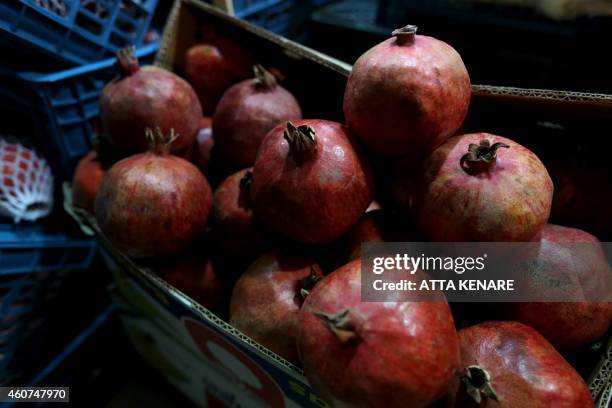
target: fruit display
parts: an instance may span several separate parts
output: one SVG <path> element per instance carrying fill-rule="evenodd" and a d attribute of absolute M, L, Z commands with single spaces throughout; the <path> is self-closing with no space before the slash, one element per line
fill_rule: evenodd
<path fill-rule="evenodd" d="M 120 76 L 106 85 L 100 99 L 100 112 L 104 136 L 116 150 L 128 155 L 146 151 L 148 147 L 147 141 L 143 136 L 146 128 L 154 129 L 159 127 L 164 134 L 173 130 L 177 137 L 173 140 L 171 148 L 173 152 L 181 152 L 193 146 L 202 116 L 202 109 L 194 89 L 183 79 L 169 71 L 153 66 L 140 67 L 134 53 L 134 47 L 127 47 L 118 52 L 117 59 Z"/>
<path fill-rule="evenodd" d="M 307 259 L 280 253 L 270 252 L 263 255 L 250 265 L 246 271 L 239 278 L 234 287 L 231 300 L 229 320 L 232 325 L 242 332 L 286 359 L 294 363 L 299 363 L 296 342 L 298 327 L 298 317 L 301 306 L 304 300 L 322 277 L 322 272 L 315 262 Z"/>
<path fill-rule="evenodd" d="M 412 195 L 415 217 L 423 233 L 433 241 L 487 241 L 504 242 L 529 241 L 536 236 L 548 221 L 553 195 L 553 184 L 545 167 L 534 153 L 508 138 L 484 133 L 474 133 L 451 138 L 427 157 L 420 170 Z"/>
<path fill-rule="evenodd" d="M 219 36 L 214 33 L 209 33 L 207 42 L 195 45 L 189 48 L 185 55 L 185 76 L 192 85 L 200 100 L 204 113 L 209 115 L 213 113 L 220 98 L 227 89 L 234 84 L 249 77 L 253 63 L 250 55 L 237 44 L 227 37 Z"/>
<path fill-rule="evenodd" d="M 445 301 L 425 302 L 361 302 L 361 260 L 355 260 L 333 272 L 316 285 L 307 298 L 300 313 L 299 329 L 297 344 L 304 371 L 314 391 L 334 406 L 379 406 L 383 403 L 389 407 L 426 407 L 448 393 L 455 373 L 459 366 L 459 351 L 457 334 L 449 307 Z"/>
<path fill-rule="evenodd" d="M 354 225 L 372 201 L 374 188 L 369 168 L 347 128 L 337 122 L 311 119 L 282 123 L 270 131 L 264 139 L 258 153 L 253 169 L 253 180 L 251 184 L 251 196 L 255 213 L 275 232 L 305 243 L 325 243 L 338 238 Z"/>
<path fill-rule="evenodd" d="M 101 231 L 118 248 L 130 256 L 140 258 L 176 253 L 186 247 L 206 232 L 212 208 L 212 195 L 210 187 L 206 179 L 194 165 L 183 159 L 168 153 L 169 148 L 173 141 L 172 132 L 166 136 L 158 128 L 156 131 L 148 130 L 147 134 L 150 144 L 150 151 L 134 155 L 115 163 L 108 171 L 104 177 L 95 200 L 95 215 Z"/>
<path fill-rule="evenodd" d="M 364 143 L 376 152 L 389 155 L 409 155 L 414 158 L 419 158 L 435 149 L 458 130 L 466 116 L 471 94 L 470 81 L 467 71 L 458 53 L 449 45 L 434 38 L 415 34 L 418 27 L 409 25 L 393 31 L 393 37 L 375 46 L 366 52 L 355 62 L 349 78 L 344 96 L 344 113 L 348 125 Z"/>
<path fill-rule="evenodd" d="M 72 201 L 74 205 L 88 210 L 94 212 L 94 204 L 96 195 L 102 182 L 102 179 L 106 171 L 96 151 L 92 150 L 81 159 L 76 167 L 72 182 Z"/>
<path fill-rule="evenodd" d="M 545 408 L 551 407 L 582 408 L 594 407 L 588 388 L 580 376 L 549 343 L 535 330 L 523 324 L 514 322 L 489 322 L 463 329 L 458 332 L 461 351 L 461 364 L 464 368 L 454 407 L 522 407 Z"/>
<path fill-rule="evenodd" d="M 535 329 L 558 349 L 572 349 L 589 344 L 601 338 L 606 332 L 612 321 L 612 304 L 609 297 L 612 273 L 604 252 L 596 238 L 588 233 L 577 229 L 548 224 L 543 229 L 539 236 L 539 245 L 535 254 L 529 254 L 530 265 L 534 265 L 530 279 L 522 285 L 521 289 L 525 294 L 532 290 L 545 292 L 541 297 L 558 295 L 562 298 L 583 298 L 583 302 L 518 302 L 504 305 L 504 316 L 508 319 L 526 324 Z M 543 289 L 538 283 L 544 281 L 551 282 Z M 572 258 L 571 264 L 563 261 Z"/>
<path fill-rule="evenodd" d="M 213 129 L 216 144 L 219 149 L 230 162 L 244 167 L 253 165 L 260 145 L 267 133 L 280 123 L 298 119 L 302 116 L 299 104 L 293 95 L 277 83 L 276 78 L 261 66 L 257 64 L 254 68 L 255 78 L 235 84 L 224 93 L 215 110 L 213 121 Z"/>
<path fill-rule="evenodd" d="M 594 403 L 580 371 L 568 353 L 589 348 L 609 335 L 612 312 L 611 272 L 604 246 L 588 227 L 556 226 L 555 207 L 560 218 L 595 223 L 597 216 L 584 214 L 588 202 L 600 210 L 603 205 L 583 196 L 606 178 L 604 174 L 584 186 L 562 166 L 549 174 L 547 159 L 523 136 L 478 128 L 478 121 L 464 123 L 471 101 L 470 77 L 458 53 L 445 42 L 417 34 L 415 26 L 406 26 L 359 57 L 337 99 L 338 115 L 315 115 L 323 101 L 331 100 L 315 79 L 305 86 L 299 62 L 275 61 L 274 54 L 247 52 L 231 38 L 209 30 L 177 48 L 172 72 L 152 67 L 141 67 L 125 50 L 118 55 L 122 77 L 108 84 L 101 100 L 105 150 L 88 154 L 80 163 L 73 183 L 73 203 L 94 212 L 100 236 L 139 265 L 150 268 L 161 280 L 217 314 L 215 334 L 202 332 L 202 351 L 208 359 L 215 352 L 220 324 L 232 333 L 231 344 L 250 338 L 249 350 L 257 348 L 285 369 L 301 368 L 314 394 L 302 396 L 332 407 L 592 407 Z M 487 304 L 486 320 L 475 316 L 480 304 L 462 309 L 441 291 L 434 291 L 434 299 L 404 299 L 392 295 L 384 301 L 368 301 L 362 292 L 363 243 L 488 243 L 530 245 L 534 252 L 521 255 L 531 266 L 517 290 L 542 297 L 541 289 L 558 300 Z M 237 358 L 250 370 L 257 364 L 236 353 L 222 356 L 225 362 Z M 590 250 L 570 255 L 568 245 L 587 245 Z M 426 280 L 427 271 L 418 270 L 413 279 Z M 583 298 L 578 301 L 557 301 L 565 295 Z M 555 191 L 561 178 L 562 195 Z M 304 87 L 317 88 L 307 95 Z"/>

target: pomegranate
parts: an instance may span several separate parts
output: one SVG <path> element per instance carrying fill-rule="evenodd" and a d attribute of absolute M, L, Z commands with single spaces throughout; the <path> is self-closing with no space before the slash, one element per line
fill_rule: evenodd
<path fill-rule="evenodd" d="M 396 215 L 386 210 L 379 209 L 365 213 L 359 221 L 346 235 L 343 239 L 343 248 L 342 252 L 344 263 L 360 258 L 362 244 L 368 242 L 400 242 L 402 241 L 415 242 L 421 241 L 420 237 L 415 228 L 397 217 Z"/>
<path fill-rule="evenodd" d="M 274 76 L 258 64 L 254 67 L 255 79 L 246 80 L 234 85 L 224 93 L 215 111 L 213 123 L 216 144 L 225 157 L 233 163 L 242 166 L 252 166 L 255 161 L 257 151 L 263 139 L 270 130 L 282 122 L 301 118 L 301 109 L 296 99 L 289 91 L 278 85 Z"/>
<path fill-rule="evenodd" d="M 151 151 L 126 158 L 113 165 L 104 177 L 95 201 L 95 214 L 99 227 L 109 241 L 129 256 L 140 258 L 176 253 L 183 249 L 206 231 L 212 204 L 212 194 L 207 181 L 197 168 L 185 160 L 167 153 L 172 136 L 166 139 L 159 130 L 155 133 L 148 129 L 147 135 L 151 142 Z"/>
<path fill-rule="evenodd" d="M 255 212 L 273 231 L 305 243 L 319 243 L 332 241 L 348 231 L 358 220 L 373 199 L 373 184 L 368 165 L 359 152 L 347 128 L 335 122 L 323 120 L 300 120 L 279 125 L 269 132 L 262 143 L 253 170 L 253 181 L 251 185 L 251 195 Z"/>
<path fill-rule="evenodd" d="M 210 167 L 212 153 L 214 145 L 214 142 L 212 130 L 212 119 L 209 117 L 203 117 L 200 123 L 198 132 L 196 138 L 196 149 L 194 153 L 194 162 L 205 175 Z"/>
<path fill-rule="evenodd" d="M 471 95 L 470 79 L 459 54 L 449 45 L 432 37 L 416 35 L 416 26 L 409 26 L 393 31 L 393 37 L 375 46 L 359 57 L 354 65 L 348 80 L 344 96 L 344 112 L 347 124 L 366 145 L 378 153 L 392 155 L 410 155 L 416 158 L 429 153 L 455 133 L 462 123 L 467 113 Z"/>
<path fill-rule="evenodd" d="M 552 182 L 545 167 L 534 153 L 510 139 L 486 133 L 475 133 L 451 138 L 431 154 L 423 164 L 412 195 L 415 218 L 424 234 L 434 241 L 529 241 L 539 232 L 547 222 L 550 213 L 553 190 Z"/>
<path fill-rule="evenodd" d="M 594 167 L 592 164 L 586 165 L 575 163 L 568 163 L 568 160 L 560 160 L 545 163 L 555 186 L 551 213 L 551 217 L 566 225 L 576 226 L 586 229 L 605 241 L 612 240 L 612 212 L 608 210 L 612 207 L 612 191 L 609 187 L 612 183 L 612 174 Z"/>
<path fill-rule="evenodd" d="M 612 300 L 612 290 L 611 281 L 612 271 L 597 238 L 581 230 L 548 224 L 541 232 L 537 253 L 529 254 L 529 274 L 531 278 L 526 287 L 516 287 L 525 294 L 539 290 L 559 298 L 571 299 L 584 298 L 584 302 L 524 302 L 507 304 L 504 308 L 506 318 L 526 324 L 537 330 L 558 349 L 574 348 L 588 344 L 602 337 L 606 332 L 612 320 L 612 303 L 597 300 Z M 544 287 L 539 287 L 540 282 L 548 282 Z"/>
<path fill-rule="evenodd" d="M 461 350 L 461 362 L 464 369 L 461 386 L 457 394 L 455 407 L 476 407 L 585 408 L 594 407 L 588 388 L 581 377 L 546 340 L 534 329 L 517 322 L 487 322 L 458 331 Z"/>
<path fill-rule="evenodd" d="M 109 83 L 104 87 L 100 101 L 100 112 L 104 135 L 113 147 L 126 155 L 146 151 L 148 147 L 146 139 L 142 137 L 146 128 L 160 128 L 165 134 L 172 129 L 178 135 L 172 143 L 172 151 L 179 154 L 193 145 L 202 115 L 202 110 L 196 94 L 187 82 L 173 73 L 157 67 L 151 66 L 140 67 L 134 53 L 134 47 L 127 47 L 117 52 L 117 62 L 122 76 Z"/>
<path fill-rule="evenodd" d="M 206 308 L 213 310 L 218 307 L 220 299 L 221 289 L 220 283 L 213 263 L 209 256 L 205 253 L 198 251 L 194 248 L 162 262 L 156 261 L 156 265 L 154 269 L 158 275 L 168 283 L 181 291 Z"/>
<path fill-rule="evenodd" d="M 459 363 L 459 347 L 451 313 L 446 301 L 398 302 L 361 302 L 361 260 L 356 260 L 335 271 L 317 284 L 306 299 L 300 313 L 299 327 L 297 343 L 302 366 L 310 384 L 317 394 L 333 406 L 390 407 L 409 407 L 416 408 L 428 406 L 449 391 Z"/>
<path fill-rule="evenodd" d="M 232 257 L 234 261 L 240 261 L 250 262 L 262 253 L 266 243 L 265 235 L 261 227 L 254 220 L 251 200 L 249 191 L 252 180 L 251 168 L 247 168 L 231 175 L 223 181 L 215 191 L 213 199 L 214 216 L 216 228 L 219 235 L 221 248 L 224 254 Z"/>
<path fill-rule="evenodd" d="M 209 43 L 195 45 L 188 49 L 185 55 L 185 75 L 194 88 L 198 96 L 205 114 L 212 114 L 219 100 L 223 94 L 230 86 L 239 81 L 248 78 L 252 64 L 252 57 L 235 43 L 226 37 L 221 37 L 214 34 Z"/>
<path fill-rule="evenodd" d="M 296 344 L 298 313 L 304 299 L 322 276 L 320 269 L 313 261 L 270 251 L 257 259 L 241 276 L 234 287 L 230 307 L 230 323 L 236 328 L 256 341 L 293 363 L 298 363 Z"/>
<path fill-rule="evenodd" d="M 96 194 L 99 188 L 105 173 L 105 169 L 100 160 L 96 151 L 91 150 L 77 164 L 73 178 L 72 187 L 72 200 L 74 205 L 85 209 L 93 213 Z"/>

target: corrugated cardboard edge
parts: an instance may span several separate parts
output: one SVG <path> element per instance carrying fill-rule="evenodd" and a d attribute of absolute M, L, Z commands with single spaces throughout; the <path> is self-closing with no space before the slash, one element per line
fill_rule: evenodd
<path fill-rule="evenodd" d="M 84 211 L 78 211 L 78 216 L 83 217 L 77 221 L 88 225 L 94 232 L 105 251 L 107 251 L 120 266 L 144 277 L 167 295 L 178 299 L 195 311 L 202 318 L 206 320 L 222 331 L 227 333 L 236 339 L 246 343 L 254 349 L 273 360 L 284 369 L 301 378 L 305 381 L 303 371 L 299 368 L 253 340 L 229 324 L 176 288 L 170 285 L 151 271 L 146 268 L 140 268 L 126 255 L 114 247 L 108 240 L 100 230 L 94 217 Z"/>
<path fill-rule="evenodd" d="M 346 77 L 351 73 L 351 65 L 290 40 L 267 31 L 259 27 L 242 20 L 238 20 L 215 7 L 197 0 L 176 0 L 167 21 L 160 48 L 156 58 L 156 64 L 165 68 L 171 68 L 174 64 L 174 57 L 176 46 L 174 35 L 181 11 L 184 5 L 192 6 L 265 39 L 281 47 L 285 53 L 302 58 L 308 59 L 324 66 Z M 551 105 L 565 104 L 569 103 L 600 108 L 612 109 L 612 95 L 597 93 L 588 93 L 543 89 L 535 89 L 489 85 L 472 85 L 473 98 L 480 99 L 497 100 L 502 99 L 511 103 L 516 99 Z"/>

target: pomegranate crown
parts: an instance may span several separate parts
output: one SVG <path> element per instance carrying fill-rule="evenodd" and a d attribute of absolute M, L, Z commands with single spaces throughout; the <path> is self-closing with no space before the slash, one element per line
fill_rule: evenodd
<path fill-rule="evenodd" d="M 277 86 L 277 81 L 273 74 L 267 71 L 262 65 L 258 64 L 253 66 L 254 77 L 253 82 L 254 86 L 259 89 L 270 90 Z"/>
<path fill-rule="evenodd" d="M 314 316 L 318 318 L 325 327 L 343 344 L 356 340 L 359 336 L 358 331 L 359 325 L 359 321 L 350 309 L 345 309 L 333 314 L 329 314 L 320 312 L 313 312 Z"/>
<path fill-rule="evenodd" d="M 461 157 L 460 162 L 460 166 L 463 167 L 467 163 L 482 163 L 489 164 L 495 162 L 497 155 L 497 150 L 502 147 L 505 148 L 510 148 L 510 146 L 501 142 L 497 142 L 491 145 L 488 139 L 482 139 L 478 144 L 470 143 L 468 147 L 468 152 Z"/>
<path fill-rule="evenodd" d="M 168 153 L 170 145 L 180 136 L 172 127 L 168 133 L 169 134 L 164 134 L 161 129 L 157 127 L 153 129 L 147 127 L 145 130 L 145 136 L 149 144 L 149 150 L 156 154 L 164 154 Z"/>
<path fill-rule="evenodd" d="M 287 127 L 283 134 L 289 145 L 292 150 L 297 153 L 304 153 L 312 150 L 316 148 L 316 134 L 314 128 L 308 125 L 300 125 L 296 127 L 291 122 L 287 122 Z"/>
<path fill-rule="evenodd" d="M 481 367 L 476 365 L 472 365 L 465 367 L 463 375 L 461 376 L 461 380 L 466 387 L 466 391 L 471 398 L 478 404 L 480 404 L 483 398 L 483 396 L 499 403 L 499 398 L 492 387 L 489 373 Z"/>
<path fill-rule="evenodd" d="M 418 28 L 416 25 L 406 25 L 406 26 L 396 29 L 392 32 L 392 36 L 396 37 L 396 43 L 400 45 L 409 44 L 413 43 L 415 38 L 416 33 Z"/>
<path fill-rule="evenodd" d="M 136 57 L 135 53 L 136 47 L 131 45 L 118 50 L 116 54 L 117 56 L 116 64 L 118 67 L 122 76 L 125 77 L 133 74 L 140 69 L 137 57 Z"/>

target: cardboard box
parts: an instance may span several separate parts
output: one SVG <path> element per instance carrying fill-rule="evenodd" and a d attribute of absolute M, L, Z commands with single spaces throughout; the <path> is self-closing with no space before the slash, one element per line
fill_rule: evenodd
<path fill-rule="evenodd" d="M 326 403 L 313 393 L 300 369 L 245 336 L 148 270 L 141 268 L 113 247 L 100 233 L 90 215 L 77 212 L 93 229 L 101 241 L 105 259 L 117 282 L 112 297 L 121 310 L 122 320 L 137 350 L 173 384 L 199 406 L 255 407 L 260 406 L 285 407 L 328 407 Z M 344 87 L 350 66 L 295 43 L 233 18 L 202 2 L 187 0 L 176 2 L 170 15 L 156 64 L 180 73 L 184 51 L 196 42 L 199 26 L 211 24 L 253 52 L 262 64 L 278 68 L 287 78 L 283 85 L 294 93 L 303 105 L 304 116 L 340 120 Z M 484 86 L 474 86 L 474 95 L 466 130 L 476 128 L 513 137 L 536 149 L 549 149 L 551 154 L 543 156 L 557 157 L 566 153 L 574 154 L 574 141 L 594 146 L 593 139 L 575 136 L 587 124 L 588 129 L 609 129 L 612 122 L 612 96 Z M 609 344 L 602 347 L 603 356 L 590 381 L 592 392 L 599 399 L 601 407 L 606 406 L 612 392 L 612 349 Z M 533 138 L 538 131 L 558 136 L 553 143 L 545 138 Z M 597 163 L 603 171 L 610 171 L 610 160 Z"/>

